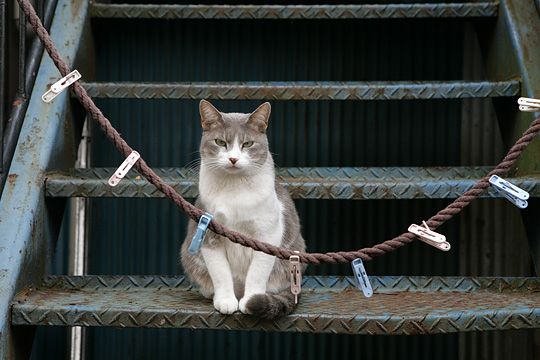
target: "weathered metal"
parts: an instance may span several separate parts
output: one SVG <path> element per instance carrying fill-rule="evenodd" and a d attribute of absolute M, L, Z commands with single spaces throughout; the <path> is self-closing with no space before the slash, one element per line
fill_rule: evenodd
<path fill-rule="evenodd" d="M 405 4 L 335 5 L 164 5 L 128 4 L 113 4 L 91 3 L 90 12 L 91 17 L 112 18 L 141 18 L 164 19 L 372 19 L 395 18 L 466 17 L 492 17 L 497 15 L 498 1 L 485 1 L 484 2 L 425 4 Z"/>
<path fill-rule="evenodd" d="M 358 334 L 423 334 L 529 328 L 540 328 L 540 280 L 535 278 L 404 277 L 370 277 L 375 291 L 373 297 L 365 298 L 355 287 L 353 277 L 309 277 L 304 280 L 300 304 L 293 314 L 272 322 L 240 314 L 225 316 L 215 311 L 209 299 L 204 299 L 183 277 L 147 276 L 95 276 L 73 277 L 61 276 L 48 278 L 43 286 L 36 289 L 31 288 L 21 291 L 13 301 L 12 320 L 13 325 L 102 326 L 169 328 L 173 327 L 281 331 Z"/>
<path fill-rule="evenodd" d="M 532 1 L 523 2 L 519 0 L 505 0 L 500 3 L 500 14 L 494 28 L 488 32 L 484 29 L 479 30 L 481 35 L 481 43 L 486 61 L 486 70 L 489 77 L 499 79 L 520 77 L 523 83 L 522 88 L 522 96 L 536 98 L 540 97 L 540 70 L 537 64 L 537 60 L 540 56 L 540 19 Z M 497 114 L 502 131 L 503 139 L 507 144 L 511 144 L 520 136 L 537 114 L 517 111 L 517 106 L 508 106 L 508 102 L 496 102 Z M 519 175 L 534 172 L 540 172 L 540 158 L 538 154 L 540 150 L 540 142 L 536 141 L 531 144 L 521 157 L 516 169 Z"/>
<path fill-rule="evenodd" d="M 73 275 L 78 276 L 87 274 L 88 262 L 88 238 L 90 227 L 89 215 L 90 213 L 90 200 L 86 198 L 77 197 L 70 199 L 70 221 L 68 255 L 68 275 Z M 79 327 L 72 327 L 69 331 L 69 348 L 70 360 L 84 360 L 86 347 L 87 333 L 86 329 Z M 78 168 L 88 168 L 91 161 L 91 119 L 87 117 L 84 123 L 82 132 L 81 141 L 79 144 L 77 160 L 75 166 Z"/>
<path fill-rule="evenodd" d="M 484 81 L 472 82 L 461 81 L 449 82 L 220 82 L 162 83 L 105 82 L 101 83 L 85 83 L 84 85 L 90 96 L 100 98 L 176 99 L 200 99 L 204 98 L 230 100 L 251 99 L 290 100 L 390 100 L 423 99 L 442 99 L 488 97 L 505 97 L 518 95 L 520 91 L 520 83 L 516 79 L 507 81 L 489 82 Z"/>
<path fill-rule="evenodd" d="M 19 10 L 19 17 L 18 42 L 18 81 L 17 96 L 23 99 L 25 99 L 27 95 L 26 88 L 25 76 L 26 72 L 26 16 L 23 12 Z"/>
<path fill-rule="evenodd" d="M 2 178 L 1 174 L 3 173 L 3 142 L 4 132 L 5 95 L 6 61 L 6 0 L 0 0 L 0 179 Z M 0 191 L 2 187 L 0 180 Z"/>
<path fill-rule="evenodd" d="M 294 198 L 307 199 L 411 199 L 426 198 L 430 199 L 449 198 L 456 198 L 473 186 L 475 182 L 490 171 L 491 167 L 439 167 L 429 168 L 407 167 L 374 167 L 372 168 L 277 168 L 277 176 Z M 46 185 L 46 196 L 56 197 L 163 197 L 163 194 L 134 171 L 129 174 L 115 187 L 108 186 L 107 180 L 115 170 L 114 168 L 93 168 L 91 169 L 73 169 L 67 173 L 56 172 L 47 174 Z M 153 170 L 185 197 L 193 198 L 197 196 L 197 171 L 183 168 L 162 168 Z M 508 178 L 512 183 L 529 192 L 532 197 L 540 196 L 540 177 L 532 175 L 515 178 Z M 501 197 L 500 193 L 491 189 L 483 197 Z"/>
<path fill-rule="evenodd" d="M 0 171 L 0 191 L 2 190 L 6 180 L 9 167 L 11 163 L 25 114 L 29 104 L 29 99 L 17 96 L 12 103 L 9 115 L 9 119 L 4 130 L 3 145 L 0 153 L 3 152 L 2 156 L 0 156 L 1 166 L 5 171 Z M 26 70 L 25 87 L 30 92 L 34 84 L 40 63 L 43 50 L 43 45 L 38 39 L 34 39 L 27 54 L 26 63 Z M 56 7 L 57 0 L 47 0 L 45 4 L 43 23 L 49 29 L 52 19 L 53 13 Z"/>
<path fill-rule="evenodd" d="M 32 335 L 28 334 L 18 339 L 14 339 L 9 314 L 11 299 L 20 288 L 39 281 L 48 268 L 54 243 L 58 237 L 59 226 L 63 210 L 63 202 L 50 202 L 45 207 L 44 180 L 46 169 L 53 167 L 73 166 L 74 158 L 73 129 L 68 112 L 69 95 L 64 92 L 52 104 L 46 104 L 40 101 L 33 101 L 29 104 L 7 179 L 0 202 L 0 358 L 22 358 L 31 348 Z M 85 1 L 74 1 L 60 0 L 50 32 L 60 52 L 72 62 L 77 51 L 87 7 Z M 32 99 L 38 99 L 58 73 L 46 54 L 42 59 L 32 94 Z"/>
<path fill-rule="evenodd" d="M 522 96 L 536 98 L 540 97 L 540 69 L 537 62 L 540 57 L 540 17 L 533 1 L 505 0 L 500 3 L 500 13 L 494 28 L 488 32 L 485 28 L 478 31 L 484 36 L 480 38 L 486 62 L 486 73 L 491 78 L 504 78 L 519 77 L 523 80 Z M 519 112 L 516 107 L 508 106 L 508 102 L 502 101 L 496 101 L 495 103 L 502 135 L 506 144 L 511 144 L 519 137 L 538 113 Z M 537 215 L 534 211 L 540 207 L 537 199 L 531 199 L 530 208 L 524 212 L 524 221 L 537 274 L 540 274 L 540 234 L 538 227 Z M 520 175 L 540 172 L 540 141 L 536 140 L 529 145 L 520 158 L 516 166 L 516 174 Z"/>

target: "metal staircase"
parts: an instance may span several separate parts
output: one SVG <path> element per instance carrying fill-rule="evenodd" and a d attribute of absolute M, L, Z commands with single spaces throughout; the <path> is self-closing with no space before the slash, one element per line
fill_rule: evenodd
<path fill-rule="evenodd" d="M 284 5 L 258 6 L 100 4 L 79 0 L 59 0 L 51 31 L 53 39 L 66 59 L 83 74 L 84 86 L 92 97 L 115 99 L 175 99 L 355 101 L 372 100 L 447 100 L 471 98 L 492 98 L 507 146 L 531 123 L 532 115 L 517 112 L 516 96 L 540 97 L 539 42 L 532 34 L 540 34 L 540 19 L 532 1 L 511 0 L 432 4 L 370 5 Z M 540 328 L 540 278 L 504 277 L 372 276 L 375 295 L 367 300 L 356 290 L 351 277 L 309 276 L 304 279 L 302 300 L 295 313 L 275 321 L 263 321 L 240 314 L 225 317 L 214 311 L 210 301 L 202 300 L 182 276 L 48 276 L 47 260 L 59 235 L 66 197 L 163 197 L 134 171 L 114 189 L 106 185 L 113 168 L 73 169 L 84 116 L 66 91 L 50 105 L 40 102 L 41 94 L 59 75 L 48 57 L 44 56 L 0 204 L 0 358 L 21 358 L 28 355 L 28 326 L 100 326 L 282 331 L 355 334 L 422 334 L 534 328 Z M 166 19 L 260 19 L 324 21 L 328 19 L 351 21 L 429 18 L 459 18 L 473 23 L 489 19 L 491 25 L 478 27 L 488 81 L 343 81 L 139 82 L 92 82 L 91 18 Z M 489 170 L 490 166 L 447 166 L 443 167 L 288 167 L 277 169 L 278 177 L 296 199 L 371 200 L 396 199 L 454 199 L 468 189 Z M 533 214 L 540 209 L 540 141 L 534 141 L 508 180 L 528 191 L 531 196 L 529 209 L 522 213 L 537 274 L 540 266 L 540 231 Z M 192 198 L 197 195 L 196 172 L 186 168 L 158 168 L 156 172 L 185 197 Z M 491 190 L 483 195 L 491 201 L 502 196 Z M 334 251 L 343 247 L 336 241 Z"/>

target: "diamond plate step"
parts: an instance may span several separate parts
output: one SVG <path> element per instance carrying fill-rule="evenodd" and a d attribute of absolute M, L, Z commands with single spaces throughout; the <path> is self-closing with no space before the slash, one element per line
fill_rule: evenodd
<path fill-rule="evenodd" d="M 134 4 L 112 4 L 90 3 L 90 16 L 100 18 L 141 18 L 164 19 L 376 19 L 399 18 L 428 18 L 467 17 L 493 17 L 498 15 L 498 2 L 493 1 L 434 4 L 384 4 L 362 5 L 168 5 Z"/>
<path fill-rule="evenodd" d="M 439 99 L 517 96 L 520 92 L 520 81 L 513 80 L 496 82 L 479 81 L 425 82 L 192 82 L 170 83 L 110 82 L 83 84 L 90 96 L 98 98 L 128 98 L 151 99 L 200 99 L 204 98 L 229 100 L 252 99 L 283 100 L 394 100 L 417 99 Z"/>
<path fill-rule="evenodd" d="M 359 334 L 427 334 L 465 331 L 496 330 L 540 327 L 540 280 L 536 278 L 409 277 L 370 277 L 375 292 L 372 298 L 365 298 L 353 285 L 353 279 L 348 277 L 307 277 L 304 281 L 300 303 L 294 314 L 274 321 L 262 320 L 240 314 L 224 316 L 214 310 L 210 300 L 202 298 L 183 277 L 143 276 L 86 276 L 78 277 L 59 276 L 47 278 L 42 286 L 36 289 L 26 289 L 18 294 L 12 304 L 11 322 L 15 325 L 100 326 L 255 330 Z"/>
<path fill-rule="evenodd" d="M 456 198 L 473 186 L 476 181 L 490 171 L 492 167 L 441 167 L 429 168 L 407 167 L 378 167 L 373 168 L 277 168 L 277 175 L 281 182 L 289 191 L 294 198 L 309 199 L 381 199 Z M 107 183 L 115 168 L 94 168 L 92 169 L 73 169 L 68 172 L 56 172 L 48 174 L 46 180 L 46 195 L 52 197 L 162 197 L 164 196 L 134 170 L 115 187 L 110 187 Z M 197 197 L 197 171 L 180 168 L 161 168 L 154 171 L 185 197 L 192 198 Z M 532 197 L 540 197 L 540 176 L 531 175 L 515 178 L 507 178 L 511 182 L 529 192 Z M 499 193 L 491 189 L 483 197 L 500 197 Z"/>

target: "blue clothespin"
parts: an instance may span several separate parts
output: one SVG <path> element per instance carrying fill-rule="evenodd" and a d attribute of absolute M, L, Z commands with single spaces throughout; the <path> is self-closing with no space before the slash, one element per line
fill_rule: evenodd
<path fill-rule="evenodd" d="M 351 264 L 357 283 L 357 287 L 363 292 L 364 296 L 370 298 L 373 294 L 373 290 L 366 272 L 361 259 L 357 258 L 358 259 L 353 260 Z"/>
<path fill-rule="evenodd" d="M 198 224 L 197 229 L 193 237 L 190 245 L 188 249 L 189 253 L 193 255 L 197 254 L 200 250 L 208 227 L 213 217 L 210 213 L 206 213 L 200 217 Z"/>

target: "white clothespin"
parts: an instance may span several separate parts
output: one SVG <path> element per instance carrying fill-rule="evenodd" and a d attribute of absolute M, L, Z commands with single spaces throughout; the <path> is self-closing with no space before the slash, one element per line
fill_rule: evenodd
<path fill-rule="evenodd" d="M 445 236 L 434 231 L 430 229 L 425 221 L 422 220 L 423 226 L 412 224 L 409 226 L 408 231 L 418 236 L 420 240 L 440 250 L 445 251 L 450 251 L 451 246 L 446 240 Z"/>
<path fill-rule="evenodd" d="M 113 187 L 117 185 L 125 176 L 133 166 L 140 158 L 140 154 L 136 151 L 132 151 L 132 152 L 124 161 L 120 166 L 110 178 L 108 184 Z"/>
<path fill-rule="evenodd" d="M 494 186 L 497 190 L 500 193 L 508 200 L 518 207 L 523 209 L 528 206 L 528 202 L 526 201 L 529 197 L 529 193 L 522 189 L 516 186 L 496 175 L 492 175 L 489 180 L 490 184 Z"/>
<path fill-rule="evenodd" d="M 353 260 L 351 264 L 357 283 L 357 287 L 363 292 L 364 296 L 370 298 L 373 294 L 373 290 L 366 272 L 361 259 L 357 258 L 358 259 Z"/>
<path fill-rule="evenodd" d="M 51 86 L 49 90 L 42 95 L 42 100 L 47 103 L 51 102 L 55 97 L 59 95 L 62 91 L 81 78 L 81 74 L 76 70 L 75 70 L 70 73 L 53 84 Z"/>
<path fill-rule="evenodd" d="M 521 97 L 518 99 L 519 109 L 520 111 L 529 112 L 540 112 L 540 99 L 538 99 Z"/>
<path fill-rule="evenodd" d="M 298 296 L 301 292 L 302 276 L 300 259 L 298 255 L 292 255 L 289 257 L 290 279 L 291 284 L 290 286 L 291 292 L 295 298 L 295 304 L 299 303 L 298 302 Z M 299 253 L 296 250 L 295 253 Z"/>

